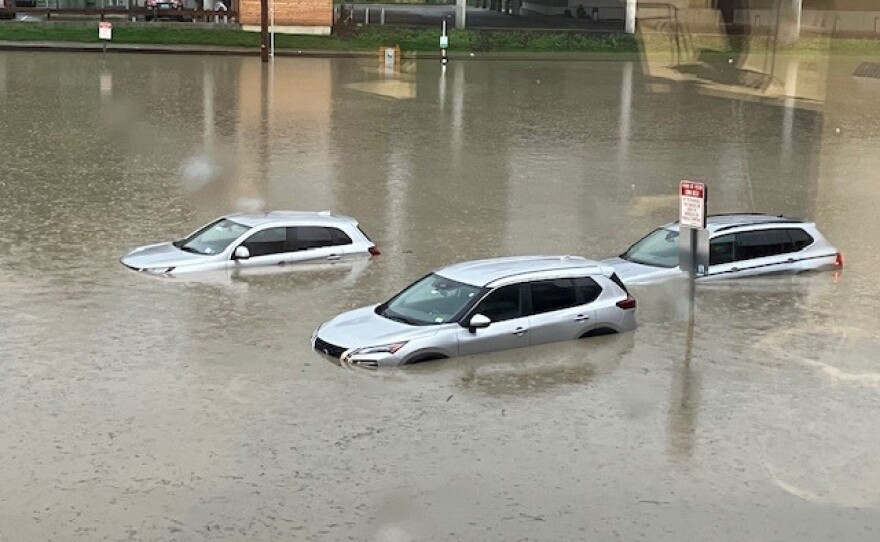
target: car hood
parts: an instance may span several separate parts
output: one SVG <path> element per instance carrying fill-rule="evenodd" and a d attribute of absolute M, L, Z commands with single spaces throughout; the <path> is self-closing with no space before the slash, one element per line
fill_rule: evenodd
<path fill-rule="evenodd" d="M 330 320 L 322 325 L 317 332 L 317 336 L 329 343 L 348 349 L 369 346 L 376 346 L 434 335 L 439 331 L 439 326 L 415 326 L 391 320 L 376 314 L 375 310 L 378 305 L 374 305 L 346 312 Z"/>
<path fill-rule="evenodd" d="M 131 251 L 121 258 L 121 262 L 126 266 L 138 269 L 162 267 L 177 267 L 195 263 L 204 262 L 209 256 L 191 253 L 181 250 L 170 243 L 161 243 L 137 248 Z"/>
<path fill-rule="evenodd" d="M 603 260 L 599 263 L 610 266 L 625 284 L 643 284 L 653 282 L 680 275 L 682 272 L 678 267 L 668 268 L 651 266 L 632 262 L 619 257 L 615 257 Z"/>

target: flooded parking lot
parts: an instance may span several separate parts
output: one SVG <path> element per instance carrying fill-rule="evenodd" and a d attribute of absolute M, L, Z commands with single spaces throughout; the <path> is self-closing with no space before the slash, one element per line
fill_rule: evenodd
<path fill-rule="evenodd" d="M 756 101 L 658 77 L 639 62 L 472 60 L 452 63 L 444 73 L 437 62 L 407 60 L 389 75 L 372 59 L 279 59 L 265 74 L 257 59 L 0 52 L 0 435 L 0 540 L 848 540 L 876 540 L 880 521 L 880 377 L 876 271 L 879 263 L 877 81 L 851 77 L 859 59 L 831 59 L 821 103 Z M 676 183 L 684 177 L 709 183 L 711 212 L 760 211 L 812 218 L 846 257 L 845 271 L 707 285 L 698 289 L 696 327 L 689 335 L 682 284 L 637 288 L 639 329 L 633 333 L 376 372 L 339 367 L 309 351 L 309 337 L 318 324 L 340 312 L 386 298 L 433 268 L 458 260 L 510 254 L 567 253 L 599 258 L 619 253 L 647 231 L 677 216 Z M 190 280 L 158 280 L 128 271 L 117 260 L 130 247 L 177 238 L 227 211 L 265 209 L 332 210 L 355 216 L 384 254 L 373 260 L 280 273 L 223 273 Z"/>

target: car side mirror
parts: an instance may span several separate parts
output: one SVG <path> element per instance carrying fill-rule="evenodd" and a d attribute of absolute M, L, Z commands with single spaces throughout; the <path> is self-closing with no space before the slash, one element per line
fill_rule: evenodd
<path fill-rule="evenodd" d="M 245 246 L 237 246 L 233 254 L 234 259 L 239 260 L 245 260 L 249 258 L 250 254 L 249 249 Z"/>
<path fill-rule="evenodd" d="M 468 328 L 471 333 L 475 333 L 477 329 L 481 329 L 486 328 L 491 324 L 491 320 L 487 317 L 481 314 L 475 314 L 470 320 Z"/>

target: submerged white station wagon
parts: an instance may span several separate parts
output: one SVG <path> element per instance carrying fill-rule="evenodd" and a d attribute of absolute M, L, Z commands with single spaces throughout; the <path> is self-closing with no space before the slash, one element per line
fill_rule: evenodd
<path fill-rule="evenodd" d="M 324 212 L 273 211 L 259 214 L 233 214 L 219 218 L 181 240 L 150 245 L 137 248 L 122 256 L 121 263 L 132 270 L 158 274 L 173 275 L 184 273 L 314 262 L 333 262 L 348 256 L 360 254 L 379 255 L 379 249 L 360 229 L 355 218 Z"/>
<path fill-rule="evenodd" d="M 707 220 L 709 239 L 709 269 L 696 279 L 700 281 L 740 278 L 767 274 L 798 273 L 807 271 L 840 268 L 843 264 L 843 255 L 823 236 L 814 223 L 792 218 L 762 214 L 710 215 Z M 655 230 L 634 244 L 620 256 L 604 260 L 603 264 L 611 266 L 626 284 L 645 284 L 685 275 L 679 267 L 679 223 L 670 223 Z"/>

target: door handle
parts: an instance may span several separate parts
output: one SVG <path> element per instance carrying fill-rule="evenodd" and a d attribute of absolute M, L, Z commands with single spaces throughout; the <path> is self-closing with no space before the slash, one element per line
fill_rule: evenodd
<path fill-rule="evenodd" d="M 524 328 L 517 328 L 513 333 L 513 335 L 517 336 L 521 336 L 525 334 L 528 330 Z"/>
<path fill-rule="evenodd" d="M 730 271 L 732 272 L 736 272 L 740 270 L 738 267 L 732 267 Z"/>
<path fill-rule="evenodd" d="M 328 260 L 332 261 L 339 260 L 341 257 L 338 255 L 333 254 L 328 256 L 327 259 Z"/>
<path fill-rule="evenodd" d="M 577 315 L 574 320 L 577 322 L 584 322 L 590 319 L 591 318 L 587 315 Z"/>

